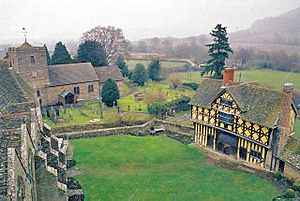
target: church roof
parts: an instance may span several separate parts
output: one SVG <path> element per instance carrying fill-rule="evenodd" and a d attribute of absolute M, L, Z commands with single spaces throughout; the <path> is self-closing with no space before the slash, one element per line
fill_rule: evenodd
<path fill-rule="evenodd" d="M 94 81 L 98 81 L 98 77 L 91 63 L 76 63 L 74 64 L 67 64 L 53 65 L 49 65 L 49 76 L 50 86 L 58 86 L 72 84 L 89 82 Z"/>
<path fill-rule="evenodd" d="M 124 79 L 122 74 L 120 70 L 117 66 L 104 66 L 102 67 L 96 67 L 94 68 L 96 72 L 100 82 L 104 82 L 109 78 L 110 78 L 116 81 Z"/>
<path fill-rule="evenodd" d="M 232 85 L 230 86 L 222 87 L 222 80 L 210 79 L 205 79 L 201 84 L 195 95 L 192 99 L 190 103 L 191 105 L 195 105 L 203 107 L 210 108 L 213 101 L 222 93 L 226 91 L 232 96 L 241 110 L 242 111 L 241 116 L 245 120 L 265 126 L 270 127 L 274 127 L 278 118 L 281 108 L 282 92 L 275 91 L 261 86 L 257 84 L 253 83 L 244 83 Z"/>

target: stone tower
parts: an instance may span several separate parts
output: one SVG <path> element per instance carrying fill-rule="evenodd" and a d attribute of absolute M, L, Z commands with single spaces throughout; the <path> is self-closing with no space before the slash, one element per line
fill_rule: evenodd
<path fill-rule="evenodd" d="M 18 48 L 12 47 L 8 49 L 8 53 L 10 60 L 10 66 L 18 73 L 24 78 L 25 78 L 35 91 L 37 96 L 40 100 L 40 104 L 42 99 L 44 99 L 45 93 L 45 89 L 49 82 L 48 68 L 46 56 L 46 51 L 45 47 L 35 47 L 31 45 L 26 41 Z"/>

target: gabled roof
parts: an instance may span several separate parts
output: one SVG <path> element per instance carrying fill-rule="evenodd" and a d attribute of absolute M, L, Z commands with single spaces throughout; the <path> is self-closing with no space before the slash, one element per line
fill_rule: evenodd
<path fill-rule="evenodd" d="M 254 84 L 238 84 L 240 85 L 235 85 L 227 87 L 227 90 L 232 96 L 242 111 L 242 118 L 251 122 L 256 123 L 269 127 L 274 127 L 278 118 L 278 116 L 281 110 L 282 92 L 280 92 L 265 88 L 261 86 Z"/>
<path fill-rule="evenodd" d="M 94 81 L 98 81 L 98 77 L 91 63 L 76 63 L 74 64 L 67 64 L 53 65 L 49 65 L 49 76 L 50 86 L 58 86 L 72 84 L 89 82 Z"/>
<path fill-rule="evenodd" d="M 20 50 L 24 50 L 31 49 L 34 47 L 26 41 L 25 41 L 21 46 L 16 49 Z"/>
<path fill-rule="evenodd" d="M 104 82 L 109 78 L 110 78 L 116 81 L 122 80 L 124 79 L 122 74 L 120 70 L 117 66 L 105 66 L 101 67 L 96 67 L 94 68 L 98 76 L 100 82 Z"/>
<path fill-rule="evenodd" d="M 241 116 L 245 120 L 272 128 L 276 123 L 279 114 L 281 109 L 282 92 L 280 92 L 265 88 L 261 86 L 256 83 L 245 83 L 222 87 L 222 80 L 210 79 L 205 79 L 201 84 L 195 95 L 192 99 L 190 103 L 191 105 L 195 105 L 203 107 L 210 108 L 212 102 L 224 92 L 227 91 L 233 98 L 236 102 L 239 107 L 242 111 Z"/>
<path fill-rule="evenodd" d="M 201 83 L 197 91 L 194 96 L 191 100 L 189 104 L 194 105 L 196 105 L 202 107 L 210 107 L 210 105 L 217 97 L 221 92 L 225 90 L 225 89 L 220 87 L 222 87 L 222 80 L 216 79 L 204 79 Z"/>

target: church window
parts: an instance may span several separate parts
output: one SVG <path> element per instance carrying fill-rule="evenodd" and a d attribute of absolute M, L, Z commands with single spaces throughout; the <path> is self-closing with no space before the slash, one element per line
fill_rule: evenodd
<path fill-rule="evenodd" d="M 31 56 L 30 59 L 31 64 L 35 64 L 35 57 L 33 56 Z"/>
<path fill-rule="evenodd" d="M 232 107 L 232 101 L 227 99 L 221 99 L 221 105 L 229 107 Z"/>
<path fill-rule="evenodd" d="M 233 124 L 234 119 L 232 114 L 227 113 L 223 112 L 220 111 L 219 114 L 219 118 L 220 122 L 222 122 L 228 124 Z"/>
<path fill-rule="evenodd" d="M 40 96 L 40 90 L 37 90 L 36 93 L 39 98 Z"/>
<path fill-rule="evenodd" d="M 37 77 L 37 72 L 32 72 L 32 77 L 35 78 Z"/>
<path fill-rule="evenodd" d="M 94 90 L 94 89 L 93 85 L 88 85 L 88 92 L 93 92 Z"/>
<path fill-rule="evenodd" d="M 262 155 L 261 152 L 255 151 L 256 150 L 251 150 L 250 153 L 250 155 L 256 158 L 261 159 L 262 159 Z"/>
<path fill-rule="evenodd" d="M 74 87 L 74 94 L 80 94 L 80 88 L 78 87 Z"/>

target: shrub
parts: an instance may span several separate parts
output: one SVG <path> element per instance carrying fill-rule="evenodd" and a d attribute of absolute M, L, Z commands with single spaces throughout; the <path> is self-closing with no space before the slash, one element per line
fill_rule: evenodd
<path fill-rule="evenodd" d="M 76 161 L 72 159 L 73 160 L 67 160 L 67 168 L 70 168 L 76 165 Z"/>
<path fill-rule="evenodd" d="M 196 91 L 198 89 L 199 85 L 198 83 L 192 82 L 186 82 L 182 84 L 183 86 L 188 87 Z"/>
<path fill-rule="evenodd" d="M 168 110 L 167 106 L 165 104 L 161 103 L 152 103 L 154 104 L 149 104 L 147 108 L 149 114 L 157 116 L 161 116 L 162 117 Z"/>
<path fill-rule="evenodd" d="M 183 111 L 187 111 L 191 108 L 190 107 L 188 104 L 190 100 L 190 97 L 184 96 L 183 97 L 176 99 L 168 103 L 167 106 L 171 109 L 176 111 L 177 112 Z"/>
<path fill-rule="evenodd" d="M 275 178 L 279 180 L 281 180 L 283 177 L 281 173 L 280 172 L 276 172 L 275 174 Z"/>
<path fill-rule="evenodd" d="M 284 196 L 286 198 L 294 198 L 295 196 L 295 191 L 294 190 L 289 188 L 289 189 L 286 190 Z"/>
<path fill-rule="evenodd" d="M 79 183 L 75 178 L 69 177 L 67 179 L 67 185 L 68 189 L 81 189 L 81 185 Z"/>
<path fill-rule="evenodd" d="M 300 182 L 297 182 L 293 183 L 292 189 L 296 191 L 300 192 Z"/>

